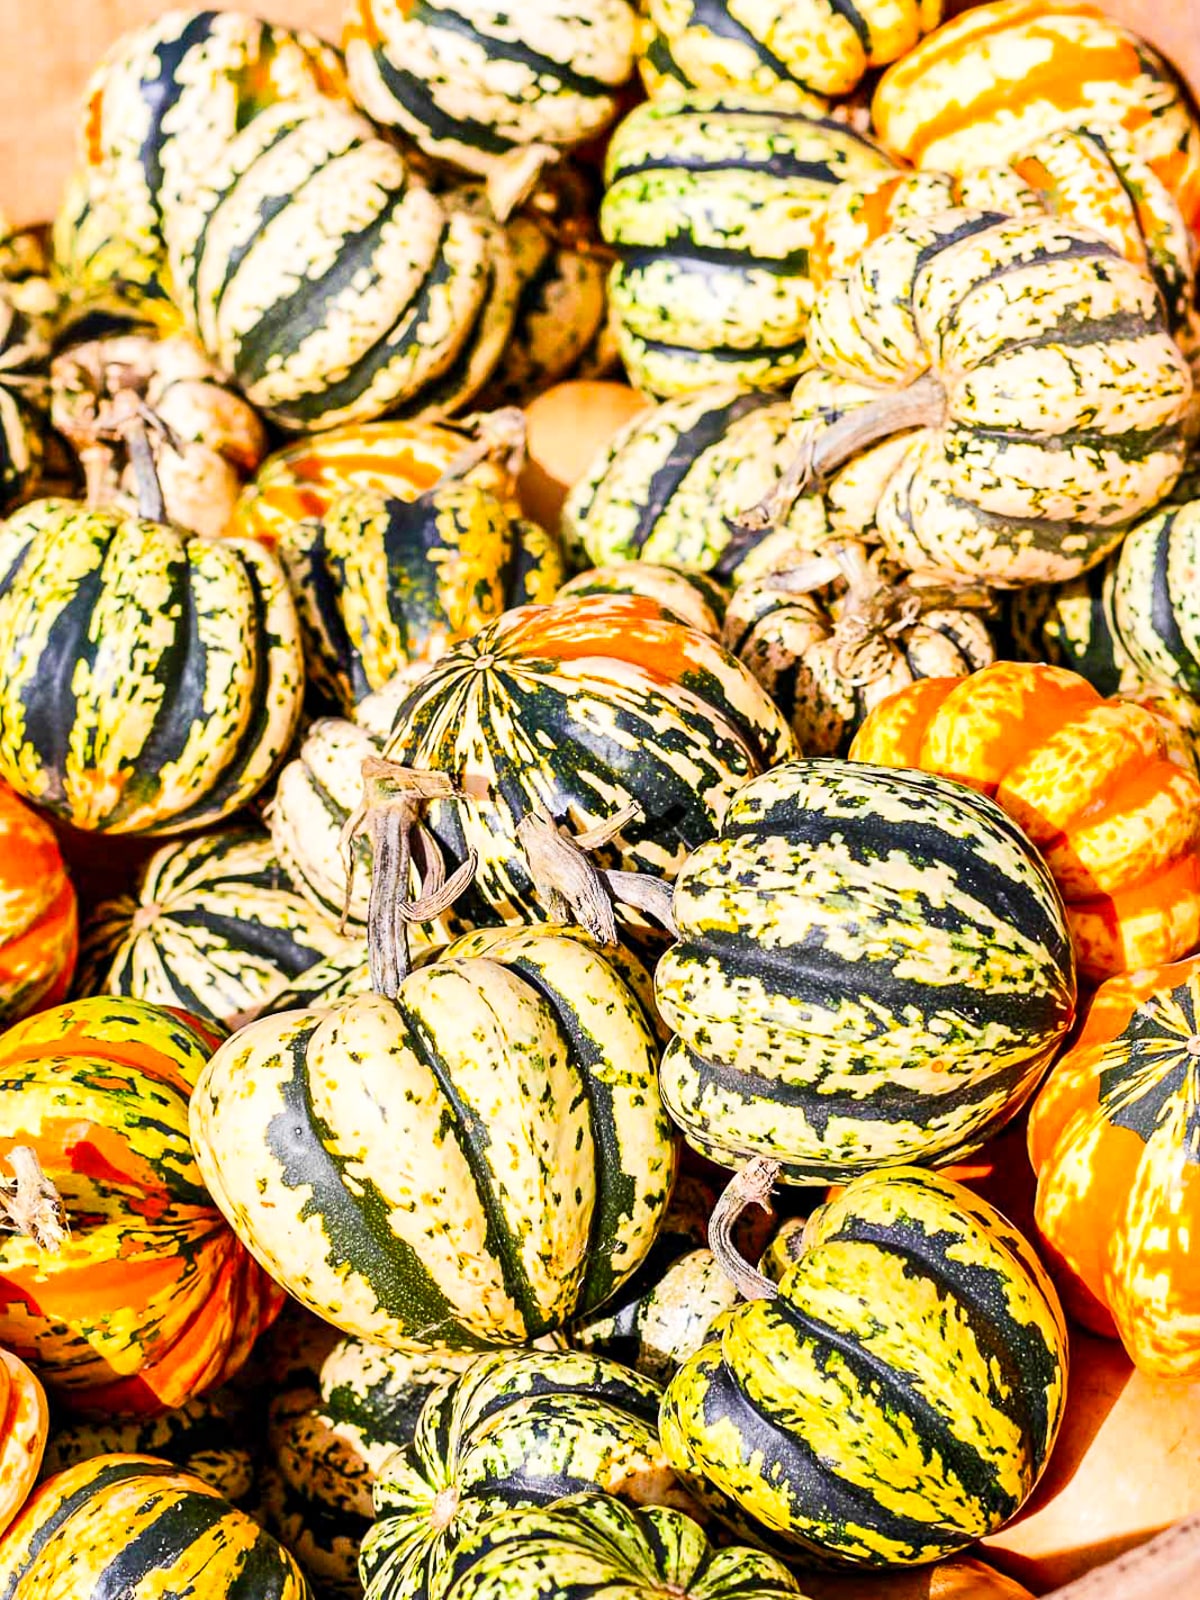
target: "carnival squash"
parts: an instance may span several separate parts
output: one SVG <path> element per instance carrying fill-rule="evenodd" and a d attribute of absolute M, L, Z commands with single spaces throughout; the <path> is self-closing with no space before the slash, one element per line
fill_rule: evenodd
<path fill-rule="evenodd" d="M 0 1536 L 4 1533 L 31 1493 L 41 1470 L 49 1429 L 49 1419 L 45 1394 L 40 1383 L 24 1362 L 8 1351 L 0 1349 L 0 1505 Z"/>
<path fill-rule="evenodd" d="M 901 691 L 870 714 L 851 747 L 852 758 L 877 765 L 915 767 L 966 783 L 995 798 L 1042 853 L 1064 898 L 1079 970 L 1093 980 L 1176 959 L 1200 945 L 1200 781 L 1168 757 L 1163 723 L 1150 711 L 1127 700 L 1106 701 L 1080 676 L 1056 667 L 1001 661 L 966 678 L 930 680 Z"/>
<path fill-rule="evenodd" d="M 611 565 L 587 569 L 560 587 L 557 596 L 559 600 L 605 594 L 641 595 L 654 601 L 681 622 L 715 639 L 720 639 L 728 592 L 722 585 L 701 572 L 640 561 L 618 561 Z"/>
<path fill-rule="evenodd" d="M 74 888 L 64 866 L 58 843 L 49 824 L 0 783 L 0 1026 L 4 1026 L 41 1007 L 55 1005 L 65 997 L 74 971 L 77 947 L 77 906 Z"/>

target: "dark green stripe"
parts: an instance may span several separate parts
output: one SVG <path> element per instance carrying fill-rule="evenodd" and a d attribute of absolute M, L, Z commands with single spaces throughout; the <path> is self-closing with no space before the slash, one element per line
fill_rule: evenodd
<path fill-rule="evenodd" d="M 514 148 L 513 141 L 503 136 L 491 125 L 468 118 L 457 118 L 446 112 L 437 102 L 432 86 L 419 76 L 392 63 L 380 47 L 373 51 L 373 59 L 385 89 L 403 110 L 424 129 L 432 140 L 457 143 L 489 155 L 502 156 Z"/>
<path fill-rule="evenodd" d="M 455 34 L 477 44 L 488 61 L 506 61 L 523 66 L 542 79 L 556 80 L 566 89 L 586 98 L 604 97 L 619 87 L 580 72 L 569 63 L 539 52 L 522 39 L 507 39 L 495 34 L 452 7 L 437 7 L 426 4 L 424 0 L 417 0 L 410 12 L 411 21 L 422 23 L 431 30 Z M 538 94 L 554 93 L 549 84 L 543 82 L 538 85 Z M 514 8 L 512 15 L 520 18 L 520 8 Z M 536 16 L 529 19 L 536 24 Z"/>

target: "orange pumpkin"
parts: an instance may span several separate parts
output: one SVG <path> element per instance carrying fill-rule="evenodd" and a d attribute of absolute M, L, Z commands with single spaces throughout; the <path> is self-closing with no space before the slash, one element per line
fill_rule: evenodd
<path fill-rule="evenodd" d="M 883 75 L 872 102 L 873 125 L 885 148 L 921 168 L 936 168 L 959 176 L 986 163 L 1005 161 L 1040 137 L 1062 129 L 1117 127 L 1175 195 L 1188 222 L 1200 220 L 1200 130 L 1177 77 L 1156 51 L 1124 27 L 1077 0 L 1002 0 L 972 11 L 935 31 Z"/>
<path fill-rule="evenodd" d="M 45 1394 L 39 1381 L 21 1359 L 0 1348 L 0 1509 L 0 1535 L 21 1509 L 36 1484 L 48 1436 L 48 1410 Z"/>
<path fill-rule="evenodd" d="M 1065 1302 L 1078 1320 L 1099 1333 L 1118 1335 L 1136 1366 L 1152 1374 L 1200 1379 L 1200 1278 L 1194 1253 L 1200 1221 L 1200 957 L 1112 979 L 1098 989 L 1079 1039 L 1057 1064 L 1039 1094 L 1029 1120 L 1029 1151 L 1038 1176 L 1036 1219 Z"/>
<path fill-rule="evenodd" d="M 1079 971 L 1091 980 L 1178 959 L 1200 945 L 1200 781 L 1168 756 L 1167 733 L 1159 717 L 1132 701 L 1104 700 L 1080 675 L 1042 664 L 999 662 L 963 678 L 921 680 L 886 700 L 868 716 L 851 747 L 851 758 L 886 766 L 915 767 L 963 782 L 994 798 L 1042 852 L 1064 897 Z"/>
<path fill-rule="evenodd" d="M 68 991 L 77 955 L 77 901 L 51 826 L 4 785 L 0 783 L 0 1027 L 14 1021 L 41 1007 L 57 1004 Z"/>

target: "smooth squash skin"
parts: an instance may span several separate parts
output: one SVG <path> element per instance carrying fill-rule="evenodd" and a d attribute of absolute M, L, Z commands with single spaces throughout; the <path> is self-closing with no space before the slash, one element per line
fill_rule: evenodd
<path fill-rule="evenodd" d="M 77 899 L 54 834 L 48 823 L 16 796 L 8 786 L 0 782 L 0 1026 L 4 1026 L 41 1007 L 57 1004 L 67 994 L 75 966 L 78 938 Z"/>
<path fill-rule="evenodd" d="M 651 402 L 631 386 L 620 382 L 575 380 L 554 385 L 526 406 L 527 458 L 520 477 L 518 493 L 526 514 L 547 529 L 556 530 L 567 495 L 623 427 L 644 411 Z"/>
<path fill-rule="evenodd" d="M 0 1350 L 0 1536 L 4 1533 L 21 1509 L 37 1482 L 49 1433 L 49 1416 L 45 1393 L 40 1382 L 26 1364 L 8 1350 Z"/>

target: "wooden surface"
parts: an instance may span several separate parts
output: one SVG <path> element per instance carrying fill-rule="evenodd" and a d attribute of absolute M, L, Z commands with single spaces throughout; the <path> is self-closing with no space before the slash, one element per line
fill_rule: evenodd
<path fill-rule="evenodd" d="M 76 103 L 90 69 L 107 46 L 125 30 L 169 9 L 163 0 L 0 0 L 0 206 L 21 223 L 49 219 L 72 158 Z M 1200 87 L 1200 0 L 1097 0 L 1104 8 L 1150 38 Z M 242 7 L 275 20 L 309 27 L 329 38 L 337 37 L 343 0 L 241 0 Z M 231 10 L 238 0 L 206 0 L 212 5 Z"/>

